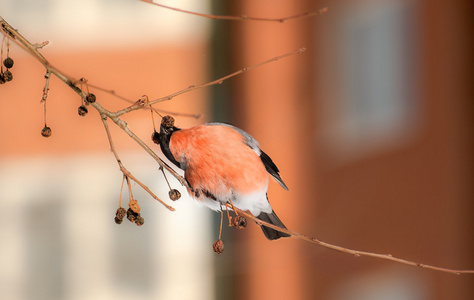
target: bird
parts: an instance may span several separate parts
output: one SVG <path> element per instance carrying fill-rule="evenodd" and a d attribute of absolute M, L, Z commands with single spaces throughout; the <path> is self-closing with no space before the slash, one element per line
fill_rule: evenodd
<path fill-rule="evenodd" d="M 249 134 L 243 130 L 225 123 L 208 123 L 183 129 L 174 126 L 174 118 L 170 116 L 163 116 L 157 140 L 162 152 L 169 161 L 184 171 L 184 177 L 188 184 L 187 190 L 190 196 L 215 211 L 221 211 L 223 206 L 228 203 L 241 210 L 248 211 L 261 220 L 285 229 L 286 227 L 274 212 L 268 200 L 267 192 L 270 174 L 287 192 L 288 188 L 279 175 L 280 171 L 270 157 L 260 149 L 259 143 Z M 274 240 L 291 235 L 260 225 L 265 237 L 270 240 Z"/>

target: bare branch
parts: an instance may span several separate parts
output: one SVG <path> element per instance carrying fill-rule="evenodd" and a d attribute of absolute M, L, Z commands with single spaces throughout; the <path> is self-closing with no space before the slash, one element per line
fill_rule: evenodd
<path fill-rule="evenodd" d="M 87 95 L 81 88 L 77 86 L 77 82 L 82 84 L 83 81 L 77 81 L 64 74 L 50 64 L 48 60 L 40 53 L 38 51 L 36 47 L 25 38 L 1 17 L 0 18 L 0 29 L 7 37 L 11 39 L 40 62 L 46 69 L 48 74 L 54 74 L 55 76 L 66 84 L 83 99 L 86 99 Z M 142 141 L 128 128 L 126 122 L 121 119 L 120 118 L 104 108 L 99 103 L 95 102 L 89 104 L 98 111 L 102 119 L 110 118 L 113 122 L 123 130 L 135 141 L 149 154 L 157 161 L 160 166 L 166 168 L 173 176 L 177 178 L 179 182 L 185 186 L 187 186 L 187 181 L 183 178 L 167 165 Z M 113 145 L 109 132 L 108 134 L 109 141 L 113 147 Z M 150 195 L 161 202 L 155 195 L 153 195 L 150 190 Z M 141 185 L 144 186 L 133 177 L 129 177 Z M 117 155 L 116 157 L 120 165 L 120 161 Z M 112 150 L 115 156 L 117 151 Z M 108 128 L 106 125 L 106 131 Z M 169 206 L 163 203 L 167 207 Z"/>
<path fill-rule="evenodd" d="M 105 92 L 110 94 L 124 101 L 129 103 L 133 103 L 134 101 L 130 99 L 120 95 L 115 92 L 115 90 L 110 90 L 88 83 L 89 87 Z"/>
<path fill-rule="evenodd" d="M 216 15 L 200 13 L 195 12 L 181 9 L 168 6 L 161 4 L 155 3 L 151 0 L 140 0 L 143 2 L 155 5 L 164 8 L 180 12 L 210 19 L 215 20 L 220 20 L 243 21 L 256 21 L 277 22 L 282 23 L 289 20 L 299 19 L 321 15 L 328 11 L 328 8 L 326 7 L 313 11 L 295 15 L 282 18 L 270 18 L 252 17 L 245 15 L 238 16 Z"/>
<path fill-rule="evenodd" d="M 290 235 L 293 237 L 331 249 L 342 252 L 346 253 L 351 254 L 357 257 L 363 256 L 370 257 L 392 261 L 399 263 L 422 268 L 458 275 L 463 274 L 474 274 L 474 270 L 458 270 L 434 266 L 415 262 L 403 259 L 397 258 L 389 254 L 381 254 L 369 252 L 355 250 L 335 245 L 321 241 L 315 238 L 311 237 L 292 231 L 274 225 L 256 218 L 255 216 L 247 212 L 234 207 L 230 204 L 226 204 L 227 207 L 236 211 L 236 213 L 242 215 L 258 224 L 259 225 L 263 225 L 276 230 Z"/>
<path fill-rule="evenodd" d="M 96 102 L 90 104 L 101 114 L 102 118 L 107 117 L 111 119 L 116 125 L 124 131 L 136 142 L 152 157 L 156 160 L 159 165 L 169 171 L 183 186 L 187 186 L 187 183 L 185 179 L 177 173 L 159 158 L 157 154 L 150 148 L 137 136 L 129 129 L 127 123 L 118 117 L 113 113 L 105 109 L 99 104 Z"/>
<path fill-rule="evenodd" d="M 254 65 L 239 70 L 235 72 L 210 82 L 198 85 L 192 85 L 182 90 L 164 97 L 159 98 L 149 102 L 151 106 L 152 105 L 161 102 L 168 101 L 177 96 L 197 89 L 214 85 L 221 84 L 225 80 L 243 73 L 250 70 L 272 62 L 274 62 L 286 57 L 302 53 L 307 49 L 305 48 L 300 48 L 300 49 L 280 55 Z M 132 107 L 125 109 L 133 109 Z"/>
<path fill-rule="evenodd" d="M 157 109 L 151 106 L 152 110 L 160 115 L 163 114 L 168 114 L 176 116 L 190 117 L 195 119 L 199 119 L 201 116 L 201 114 L 184 113 L 167 111 L 168 110 Z M 122 100 L 131 104 L 135 103 L 136 102 L 132 100 L 116 93 L 115 90 L 108 89 L 92 84 L 88 83 L 89 88 L 90 87 L 101 91 L 112 95 Z M 147 103 L 143 108 L 144 109 L 150 107 Z"/>
<path fill-rule="evenodd" d="M 109 142 L 110 148 L 114 155 L 121 171 L 125 177 L 125 178 L 129 178 L 136 182 L 138 184 L 156 200 L 158 201 L 168 209 L 172 211 L 175 211 L 175 209 L 167 204 L 155 195 L 147 186 L 142 183 L 129 172 L 124 166 L 119 157 L 114 145 L 107 121 L 107 116 L 103 115 L 102 114 L 101 119 L 105 128 Z M 131 189 L 129 189 L 129 192 L 131 192 Z"/>
<path fill-rule="evenodd" d="M 43 89 L 43 93 L 41 101 L 41 103 L 45 101 L 46 101 L 48 95 L 49 87 L 50 78 L 51 74 L 49 70 L 47 69 L 45 76 L 44 76 L 46 80 L 45 79 L 45 84 Z"/>

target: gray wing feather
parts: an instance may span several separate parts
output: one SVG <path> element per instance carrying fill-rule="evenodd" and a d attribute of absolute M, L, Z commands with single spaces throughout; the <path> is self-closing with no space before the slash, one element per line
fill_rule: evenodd
<path fill-rule="evenodd" d="M 223 123 L 213 122 L 206 125 L 213 125 L 226 126 L 230 127 L 240 133 L 244 138 L 244 143 L 254 150 L 261 159 L 268 173 L 272 175 L 277 182 L 286 190 L 288 190 L 288 188 L 281 178 L 279 174 L 279 170 L 269 156 L 261 150 L 258 141 L 249 134 L 243 130 L 234 126 L 227 124 Z"/>

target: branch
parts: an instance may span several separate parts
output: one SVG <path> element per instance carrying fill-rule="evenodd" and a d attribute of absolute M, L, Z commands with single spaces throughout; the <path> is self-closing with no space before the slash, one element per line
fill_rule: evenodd
<path fill-rule="evenodd" d="M 201 116 L 201 114 L 184 113 L 168 111 L 167 110 L 157 109 L 153 107 L 150 108 L 160 116 L 161 114 L 170 115 L 188 117 L 194 118 L 195 119 L 199 119 Z M 101 91 L 112 95 L 122 100 L 131 104 L 133 104 L 137 101 L 134 101 L 116 93 L 115 90 L 111 90 L 92 84 L 88 83 L 89 88 L 90 87 Z M 150 107 L 147 103 L 146 105 L 142 107 L 143 109 L 148 108 Z"/>
<path fill-rule="evenodd" d="M 236 214 L 242 215 L 258 224 L 258 225 L 262 225 L 290 235 L 295 238 L 299 239 L 325 247 L 334 250 L 346 253 L 351 254 L 357 257 L 363 256 L 370 257 L 392 261 L 399 263 L 422 268 L 453 274 L 457 275 L 464 274 L 474 274 L 474 270 L 458 270 L 434 266 L 415 262 L 407 260 L 394 257 L 390 254 L 381 254 L 369 252 L 354 250 L 324 242 L 312 237 L 311 237 L 276 226 L 267 222 L 261 220 L 257 218 L 253 215 L 247 212 L 234 207 L 230 204 L 226 204 L 227 208 L 235 210 Z"/>
<path fill-rule="evenodd" d="M 194 90 L 215 85 L 220 84 L 224 81 L 230 78 L 238 75 L 250 70 L 272 62 L 274 62 L 286 57 L 302 53 L 307 49 L 303 47 L 303 48 L 274 57 L 267 60 L 245 68 L 239 70 L 235 72 L 217 79 L 213 81 L 198 85 L 192 85 L 184 89 L 169 95 L 150 101 L 147 103 L 140 99 L 130 106 L 118 111 L 112 114 L 118 118 L 119 117 L 127 113 L 150 106 L 154 104 L 171 100 L 175 97 Z"/>
<path fill-rule="evenodd" d="M 113 153 L 121 171 L 125 177 L 127 177 L 133 180 L 138 184 L 146 191 L 156 200 L 158 201 L 168 209 L 172 211 L 176 210 L 172 207 L 168 205 L 156 196 L 147 186 L 142 183 L 129 172 L 124 166 L 119 157 L 114 145 L 107 121 L 107 116 L 103 115 L 102 114 L 101 119 L 105 128 L 106 132 L 109 142 L 110 148 Z"/>
<path fill-rule="evenodd" d="M 158 6 L 164 8 L 171 10 L 202 17 L 214 20 L 218 20 L 245 21 L 256 21 L 277 22 L 282 23 L 289 20 L 306 18 L 324 14 L 329 9 L 326 7 L 322 8 L 315 11 L 308 12 L 282 18 L 268 18 L 254 17 L 250 17 L 246 15 L 236 16 L 216 15 L 200 13 L 185 10 L 168 6 L 161 4 L 155 3 L 151 0 L 140 0 L 140 1 Z"/>
<path fill-rule="evenodd" d="M 81 88 L 76 85 L 82 81 L 77 81 L 66 75 L 51 65 L 47 59 L 38 51 L 38 46 L 31 43 L 1 17 L 0 18 L 0 31 L 39 61 L 46 69 L 48 74 L 54 74 L 59 79 L 66 84 L 83 99 L 87 99 L 87 94 Z M 156 160 L 161 167 L 167 169 L 172 175 L 178 179 L 181 184 L 187 186 L 186 180 L 163 162 L 153 151 L 128 128 L 127 123 L 111 112 L 104 108 L 98 102 L 94 102 L 89 104 L 98 111 L 102 119 L 108 117 L 119 127 L 123 130 L 136 142 L 151 156 Z M 161 202 L 147 187 L 146 189 L 148 193 L 149 190 L 150 195 Z M 108 134 L 109 143 L 112 143 L 109 132 Z M 171 207 L 163 203 L 169 210 Z M 137 180 L 133 179 L 138 183 L 141 184 Z M 117 155 L 115 151 L 113 155 Z M 47 79 L 49 83 L 49 76 Z"/>
<path fill-rule="evenodd" d="M 303 47 L 297 50 L 278 56 L 272 58 L 254 65 L 239 70 L 235 72 L 210 82 L 198 85 L 192 85 L 187 88 L 177 92 L 164 97 L 159 98 L 150 102 L 150 106 L 151 105 L 161 102 L 168 101 L 177 96 L 191 91 L 197 89 L 214 85 L 221 84 L 225 80 L 238 75 L 255 68 L 269 63 L 274 62 L 286 57 L 302 53 L 307 49 Z"/>

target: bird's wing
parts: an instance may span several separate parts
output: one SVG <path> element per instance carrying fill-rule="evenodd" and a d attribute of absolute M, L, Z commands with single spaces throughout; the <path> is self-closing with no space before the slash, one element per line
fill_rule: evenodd
<path fill-rule="evenodd" d="M 268 173 L 272 175 L 275 180 L 286 190 L 288 190 L 288 188 L 281 178 L 279 174 L 279 169 L 268 155 L 260 149 L 260 146 L 257 140 L 253 138 L 250 134 L 241 129 L 231 125 L 223 123 L 208 123 L 208 125 L 212 125 L 227 126 L 232 128 L 241 134 L 244 138 L 244 143 L 254 150 L 261 159 Z"/>
<path fill-rule="evenodd" d="M 288 188 L 281 178 L 279 174 L 279 170 L 278 168 L 267 154 L 261 150 L 259 151 L 261 152 L 260 157 L 268 173 L 272 175 L 277 182 L 286 190 L 288 191 Z"/>

